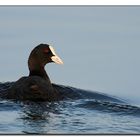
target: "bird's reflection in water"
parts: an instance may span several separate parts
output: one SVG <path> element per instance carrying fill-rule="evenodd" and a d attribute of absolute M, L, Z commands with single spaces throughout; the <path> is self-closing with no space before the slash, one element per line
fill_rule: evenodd
<path fill-rule="evenodd" d="M 24 127 L 22 132 L 25 134 L 47 134 L 47 133 L 49 130 L 49 126 L 53 120 L 54 116 L 60 114 L 60 110 L 59 103 L 57 102 L 28 102 L 24 102 L 23 104 L 23 108 L 21 114 L 21 118 L 23 121 Z"/>

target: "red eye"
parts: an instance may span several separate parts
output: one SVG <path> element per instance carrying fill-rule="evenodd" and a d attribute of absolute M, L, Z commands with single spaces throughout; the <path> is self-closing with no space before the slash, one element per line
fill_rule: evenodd
<path fill-rule="evenodd" d="M 44 53 L 48 53 L 49 51 L 49 49 L 44 49 L 43 51 Z"/>

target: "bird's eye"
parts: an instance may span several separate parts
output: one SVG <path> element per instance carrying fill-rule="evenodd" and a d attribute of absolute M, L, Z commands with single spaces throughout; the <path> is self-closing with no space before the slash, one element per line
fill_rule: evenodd
<path fill-rule="evenodd" d="M 49 53 L 51 51 L 48 49 L 44 49 L 43 52 L 45 53 Z"/>

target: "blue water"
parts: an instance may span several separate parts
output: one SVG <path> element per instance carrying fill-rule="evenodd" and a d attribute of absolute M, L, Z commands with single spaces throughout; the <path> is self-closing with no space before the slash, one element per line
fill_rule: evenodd
<path fill-rule="evenodd" d="M 97 92 L 88 91 L 70 87 L 65 86 L 55 85 L 61 88 L 65 88 L 63 90 L 64 93 L 66 90 L 66 94 L 72 94 L 73 97 L 66 100 L 54 102 L 39 102 L 23 101 L 25 102 L 17 101 L 10 101 L 1 99 L 0 104 L 0 134 L 140 134 L 140 108 L 136 106 L 130 104 L 122 99 L 116 97 L 112 97 L 106 94 L 101 93 Z M 0 88 L 1 92 L 9 87 L 13 83 L 1 83 Z"/>

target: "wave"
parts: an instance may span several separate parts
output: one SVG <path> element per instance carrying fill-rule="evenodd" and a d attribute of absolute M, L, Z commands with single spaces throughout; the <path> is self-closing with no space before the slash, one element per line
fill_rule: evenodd
<path fill-rule="evenodd" d="M 113 113 L 121 115 L 131 115 L 140 116 L 140 108 L 135 106 L 133 106 L 127 103 L 123 100 L 113 96 L 108 95 L 104 93 L 91 91 L 80 89 L 68 86 L 53 84 L 53 87 L 57 89 L 61 94 L 61 95 L 65 97 L 65 102 L 62 102 L 68 104 L 69 100 L 70 101 L 80 100 L 76 103 L 75 107 L 85 108 L 91 110 L 96 110 L 104 112 Z M 14 110 L 18 108 L 15 103 L 13 104 L 10 102 L 5 101 L 1 99 L 0 106 L 2 107 L 1 109 L 11 110 L 11 108 Z M 0 94 L 1 94 L 8 89 L 15 83 L 13 82 L 7 82 L 5 83 L 0 83 Z M 46 106 L 44 103 L 41 105 Z M 38 105 L 40 104 L 35 104 Z M 49 108 L 51 107 L 46 107 Z"/>
<path fill-rule="evenodd" d="M 85 90 L 72 87 L 68 86 L 60 85 L 56 84 L 52 84 L 55 89 L 60 93 L 60 95 L 64 97 L 64 99 L 74 99 L 72 100 L 77 99 L 93 99 L 103 101 L 107 101 L 121 103 L 126 103 L 123 100 L 113 96 L 108 95 L 104 93 L 92 91 Z M 1 94 L 11 87 L 14 83 L 15 82 L 6 82 L 4 83 L 0 83 L 0 94 Z"/>
<path fill-rule="evenodd" d="M 114 96 L 107 95 L 107 94 L 95 91 L 92 91 L 81 89 L 68 86 L 60 85 L 53 84 L 53 88 L 54 87 L 63 95 L 67 98 L 70 99 L 93 99 L 103 101 L 107 101 L 121 103 L 125 103 L 125 101 L 124 100 Z"/>
<path fill-rule="evenodd" d="M 91 110 L 95 110 L 100 111 L 106 113 L 104 112 L 109 113 L 111 113 L 117 115 L 115 114 L 120 115 L 124 115 L 122 116 L 127 115 L 140 116 L 140 109 L 139 107 L 128 104 L 123 104 L 112 102 L 103 101 L 95 100 L 87 100 L 83 101 L 84 102 L 78 104 L 77 107 L 84 108 Z"/>

